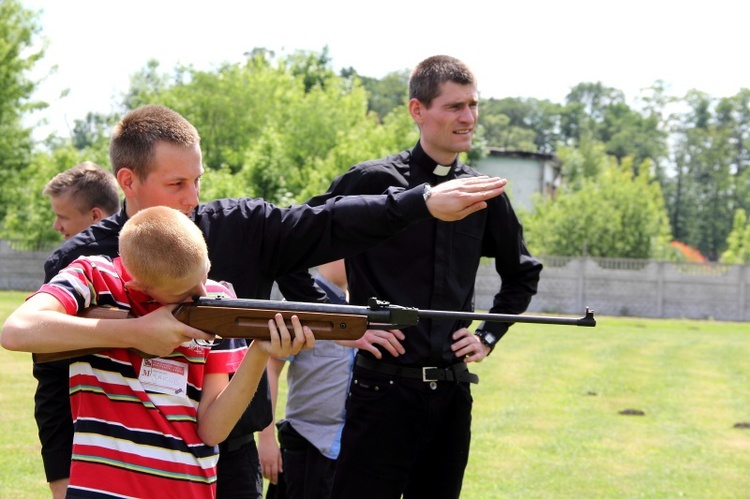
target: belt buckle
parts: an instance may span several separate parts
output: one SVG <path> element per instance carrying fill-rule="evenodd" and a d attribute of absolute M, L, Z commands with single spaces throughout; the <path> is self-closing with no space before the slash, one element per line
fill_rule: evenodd
<path fill-rule="evenodd" d="M 440 381 L 436 378 L 432 379 L 428 379 L 427 374 L 427 370 L 429 369 L 433 369 L 437 370 L 439 368 L 435 367 L 422 367 L 422 381 L 425 382 L 433 382 Z M 437 376 L 437 374 L 434 375 Z"/>

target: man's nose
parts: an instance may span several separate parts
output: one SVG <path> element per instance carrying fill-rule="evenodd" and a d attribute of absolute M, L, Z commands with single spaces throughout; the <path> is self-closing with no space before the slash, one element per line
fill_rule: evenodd
<path fill-rule="evenodd" d="M 460 118 L 462 122 L 474 123 L 476 121 L 477 117 L 474 110 L 470 107 L 466 107 L 462 112 L 460 115 Z"/>
<path fill-rule="evenodd" d="M 195 208 L 199 204 L 199 200 L 200 188 L 196 186 L 196 187 L 190 189 L 189 192 L 184 199 L 183 204 L 191 209 Z"/>

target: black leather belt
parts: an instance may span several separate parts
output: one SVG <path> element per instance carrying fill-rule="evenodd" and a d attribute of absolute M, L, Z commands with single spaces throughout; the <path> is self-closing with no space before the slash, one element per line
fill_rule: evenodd
<path fill-rule="evenodd" d="M 477 375 L 469 372 L 467 364 L 459 363 L 446 368 L 432 367 L 406 367 L 375 360 L 357 354 L 356 361 L 356 365 L 373 371 L 392 376 L 402 377 L 412 379 L 418 379 L 425 382 L 445 381 L 450 382 L 478 383 L 479 379 Z"/>
<path fill-rule="evenodd" d="M 252 433 L 247 434 L 229 438 L 219 444 L 220 452 L 233 452 L 239 449 L 243 446 L 251 442 L 254 444 L 254 438 Z"/>

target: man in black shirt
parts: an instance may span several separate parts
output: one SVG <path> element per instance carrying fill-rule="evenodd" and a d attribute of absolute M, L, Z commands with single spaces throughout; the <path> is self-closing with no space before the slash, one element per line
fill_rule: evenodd
<path fill-rule="evenodd" d="M 469 453 L 472 399 L 469 385 L 479 380 L 467 370 L 467 362 L 481 362 L 508 329 L 508 323 L 485 323 L 475 335 L 467 329 L 468 322 L 432 319 L 403 330 L 403 353 L 395 357 L 384 350 L 380 359 L 361 349 L 357 356 L 346 409 L 346 418 L 333 489 L 333 498 L 383 499 L 398 498 L 458 498 Z M 451 224 L 432 219 L 420 222 L 371 250 L 345 259 L 352 304 L 362 305 L 372 295 L 403 306 L 442 310 L 473 310 L 474 286 L 480 257 L 492 257 L 502 282 L 490 312 L 516 314 L 525 311 L 536 290 L 542 266 L 526 249 L 520 224 L 505 194 L 488 201 L 488 208 Z M 420 139 L 414 148 L 386 158 L 360 163 L 334 181 L 327 193 L 308 201 L 318 207 L 336 196 L 374 194 L 393 187 L 410 188 L 426 184 L 436 187 L 457 178 L 469 178 L 482 175 L 458 160 L 459 152 L 469 151 L 478 116 L 478 94 L 474 75 L 460 60 L 445 56 L 434 56 L 420 63 L 411 75 L 409 112 L 420 129 Z"/>
<path fill-rule="evenodd" d="M 140 209 L 160 205 L 176 208 L 193 219 L 205 235 L 212 264 L 209 278 L 231 282 L 239 298 L 269 298 L 274 280 L 279 279 L 280 288 L 288 299 L 309 301 L 316 298 L 297 282 L 284 286 L 282 277 L 302 269 L 353 254 L 394 235 L 411 224 L 435 216 L 448 220 L 457 220 L 486 206 L 486 201 L 502 193 L 504 181 L 486 178 L 473 182 L 457 182 L 447 186 L 426 202 L 419 189 L 392 189 L 383 195 L 331 199 L 319 207 L 298 206 L 282 209 L 260 199 L 223 199 L 199 205 L 200 181 L 203 169 L 199 135 L 193 126 L 177 113 L 161 106 L 144 106 L 128 113 L 115 129 L 110 148 L 112 167 L 125 198 L 122 210 L 70 239 L 51 255 L 45 265 L 46 281 L 80 255 L 116 255 L 118 234 L 126 220 Z M 35 398 L 35 410 L 48 482 L 66 478 L 69 472 L 73 431 L 68 396 L 67 363 L 35 364 L 34 373 L 39 382 Z M 272 419 L 266 381 L 262 380 L 253 402 L 220 450 L 217 493 L 219 497 L 262 497 L 262 479 L 252 432 L 266 427 Z"/>

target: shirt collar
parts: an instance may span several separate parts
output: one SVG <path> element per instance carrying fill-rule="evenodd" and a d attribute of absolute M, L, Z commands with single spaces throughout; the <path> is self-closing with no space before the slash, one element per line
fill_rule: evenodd
<path fill-rule="evenodd" d="M 418 165 L 422 171 L 439 177 L 446 177 L 455 170 L 458 162 L 458 157 L 449 165 L 440 165 L 428 155 L 421 146 L 421 143 L 418 141 L 412 152 L 414 160 L 414 164 Z"/>
<path fill-rule="evenodd" d="M 436 165 L 432 173 L 438 176 L 444 177 L 448 175 L 452 169 L 452 166 L 448 165 L 449 166 L 437 164 Z"/>

